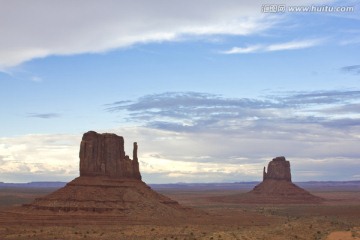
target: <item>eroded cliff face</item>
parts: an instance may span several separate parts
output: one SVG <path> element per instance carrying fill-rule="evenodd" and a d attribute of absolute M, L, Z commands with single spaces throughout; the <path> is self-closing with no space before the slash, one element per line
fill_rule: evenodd
<path fill-rule="evenodd" d="M 265 166 L 263 172 L 263 181 L 259 184 L 255 186 L 253 190 L 244 195 L 244 197 L 238 199 L 238 201 L 257 203 L 269 203 L 273 204 L 282 203 L 319 203 L 323 201 L 323 199 L 314 195 L 292 183 L 291 177 L 290 162 L 285 159 L 285 157 L 281 156 L 273 159 L 269 162 L 267 172 Z"/>
<path fill-rule="evenodd" d="M 85 214 L 111 214 L 111 216 L 122 216 L 122 219 L 132 219 L 137 221 L 145 219 L 156 220 L 167 222 L 177 217 L 184 219 L 191 214 L 191 210 L 182 206 L 177 202 L 152 190 L 145 182 L 141 181 L 141 177 L 137 153 L 138 147 L 136 141 L 134 144 L 132 160 L 125 154 L 123 137 L 108 133 L 100 134 L 93 131 L 90 131 L 84 134 L 80 146 L 80 176 L 71 181 L 63 187 L 48 195 L 35 199 L 33 203 L 22 205 L 26 212 L 30 211 L 35 214 L 41 213 L 45 215 L 55 211 L 56 215 L 60 212 L 70 212 L 73 216 Z"/>
<path fill-rule="evenodd" d="M 108 133 L 100 134 L 93 131 L 90 131 L 84 134 L 80 146 L 80 176 L 107 176 L 113 178 L 129 178 L 141 180 L 141 175 L 139 169 L 139 165 L 137 155 L 137 143 L 134 143 L 133 160 L 130 159 L 129 156 L 125 155 L 124 146 L 124 141 L 123 137 L 113 134 Z"/>
<path fill-rule="evenodd" d="M 291 182 L 290 162 L 285 159 L 285 157 L 281 156 L 282 157 L 277 157 L 273 159 L 269 162 L 267 172 L 265 170 L 265 166 L 264 168 L 263 177 L 263 181 L 268 180 L 266 179 L 281 180 L 285 180 Z"/>

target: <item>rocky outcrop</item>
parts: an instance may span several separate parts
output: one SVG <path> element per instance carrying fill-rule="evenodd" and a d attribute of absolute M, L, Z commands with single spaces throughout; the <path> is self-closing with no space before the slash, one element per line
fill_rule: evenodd
<path fill-rule="evenodd" d="M 263 177 L 263 181 L 270 179 L 279 180 L 283 180 L 291 182 L 290 162 L 285 159 L 285 157 L 281 156 L 282 157 L 277 157 L 273 159 L 269 162 L 268 167 L 268 171 L 266 172 L 264 166 Z"/>
<path fill-rule="evenodd" d="M 64 187 L 46 196 L 37 199 L 32 203 L 23 206 L 26 211 L 43 214 L 51 213 L 68 212 L 72 214 L 76 214 L 109 213 L 122 216 L 126 216 L 127 219 L 143 219 L 145 218 L 158 219 L 178 217 L 184 217 L 192 210 L 182 206 L 178 202 L 174 201 L 169 198 L 154 191 L 141 180 L 141 175 L 139 170 L 138 153 L 137 155 L 138 146 L 136 141 L 133 146 L 133 155 L 131 160 L 124 152 L 124 138 L 110 133 L 99 134 L 93 131 L 90 131 L 84 134 L 80 146 L 80 177 L 76 178 L 70 182 Z"/>
<path fill-rule="evenodd" d="M 84 134 L 80 146 L 80 176 L 107 176 L 113 178 L 129 178 L 141 180 L 141 175 L 139 169 L 139 165 L 137 155 L 137 143 L 134 143 L 133 160 L 130 159 L 129 156 L 125 155 L 124 146 L 124 138 L 110 133 L 99 134 L 93 131 L 90 131 Z"/>
<path fill-rule="evenodd" d="M 246 198 L 251 199 L 252 202 L 271 203 L 314 203 L 321 202 L 322 199 L 311 194 L 307 191 L 299 187 L 292 182 L 291 177 L 290 162 L 285 159 L 286 158 L 282 156 L 274 158 L 268 163 L 267 173 L 265 167 L 263 171 L 263 180 L 259 185 L 255 186 L 253 190 L 249 192 Z"/>
<path fill-rule="evenodd" d="M 174 215 L 179 214 L 178 211 L 187 210 L 187 208 L 182 207 L 179 203 L 169 198 L 154 191 L 142 181 L 131 179 L 112 178 L 105 176 L 83 176 L 74 179 L 64 187 L 44 197 L 37 198 L 33 203 L 24 205 L 28 209 L 33 211 L 60 212 L 69 212 L 72 214 L 97 213 L 108 213 L 126 216 L 130 218 L 146 215 L 142 217 L 165 215 L 169 214 Z"/>
<path fill-rule="evenodd" d="M 312 203 L 319 203 L 323 201 L 323 199 L 314 195 L 292 183 L 290 167 L 290 162 L 285 159 L 285 157 L 281 156 L 273 159 L 269 162 L 267 172 L 265 166 L 263 170 L 263 181 L 254 187 L 254 189 L 247 193 L 243 194 L 238 194 L 222 197 L 213 197 L 214 201 L 217 201 L 233 203 L 266 204 L 278 204 L 299 203 L 303 204 Z"/>

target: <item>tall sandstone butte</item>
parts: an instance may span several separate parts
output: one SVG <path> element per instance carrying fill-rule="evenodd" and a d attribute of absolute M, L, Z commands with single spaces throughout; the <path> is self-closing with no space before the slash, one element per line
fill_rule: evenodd
<path fill-rule="evenodd" d="M 38 198 L 31 204 L 24 204 L 23 206 L 26 211 L 34 211 L 34 213 L 47 214 L 50 212 L 71 212 L 71 214 L 110 213 L 121 216 L 125 216 L 129 219 L 143 219 L 148 218 L 162 220 L 166 219 L 167 222 L 175 217 L 185 217 L 189 213 L 190 209 L 182 206 L 177 202 L 153 190 L 141 180 L 141 175 L 139 169 L 139 164 L 137 154 L 138 146 L 136 141 L 133 146 L 133 158 L 132 160 L 125 154 L 123 137 L 110 133 L 99 134 L 93 131 L 89 131 L 83 135 L 80 145 L 80 176 L 68 183 L 65 186 L 46 196 Z"/>
<path fill-rule="evenodd" d="M 113 178 L 129 178 L 141 180 L 141 175 L 139 169 L 139 165 L 137 155 L 137 149 L 138 147 L 136 142 L 134 143 L 133 156 L 132 160 L 125 154 L 124 147 L 124 138 L 111 133 L 100 134 L 93 131 L 90 131 L 84 134 L 80 146 L 80 151 L 79 155 L 80 159 L 80 176 L 107 176 Z"/>
<path fill-rule="evenodd" d="M 271 159 L 273 160 L 269 162 L 268 167 L 268 171 L 266 172 L 264 166 L 263 175 L 263 181 L 267 180 L 265 179 L 283 180 L 291 182 L 290 162 L 285 159 L 285 157 L 281 156 L 282 157 L 278 157 Z"/>

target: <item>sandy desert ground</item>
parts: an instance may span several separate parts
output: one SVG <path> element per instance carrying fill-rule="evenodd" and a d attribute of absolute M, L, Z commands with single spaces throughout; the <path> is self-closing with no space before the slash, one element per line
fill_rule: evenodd
<path fill-rule="evenodd" d="M 318 239 L 335 240 L 360 239 L 360 181 L 358 185 L 346 186 L 317 185 L 315 184 L 309 185 L 307 189 L 313 194 L 327 200 L 320 204 L 241 204 L 221 202 L 221 197 L 248 191 L 248 187 L 241 188 L 201 187 L 158 186 L 153 188 L 159 192 L 177 201 L 183 205 L 193 208 L 197 214 L 193 214 L 189 217 L 178 218 L 150 219 L 145 216 L 132 220 L 112 214 L 96 214 L 79 213 L 73 214 L 65 213 L 19 214 L 17 210 L 22 203 L 29 203 L 36 197 L 42 196 L 55 190 L 54 188 L 0 188 L 0 239 L 169 239 L 259 239 Z"/>

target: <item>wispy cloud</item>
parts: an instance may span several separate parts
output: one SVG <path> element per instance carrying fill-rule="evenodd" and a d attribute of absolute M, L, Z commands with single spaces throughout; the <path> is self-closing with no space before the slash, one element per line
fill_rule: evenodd
<path fill-rule="evenodd" d="M 22 70 L 21 66 L 10 68 L 2 68 L 1 63 L 0 65 L 0 74 L 5 74 L 6 77 L 10 79 L 20 80 L 29 81 L 36 83 L 40 83 L 43 82 L 44 79 L 42 77 L 38 76 L 31 72 L 23 69 Z"/>
<path fill-rule="evenodd" d="M 106 111 L 127 111 L 129 120 L 138 122 L 150 127 L 167 130 L 172 130 L 177 132 L 186 131 L 208 131 L 212 129 L 222 129 L 222 131 L 232 131 L 239 128 L 260 129 L 268 125 L 268 127 L 279 123 L 288 124 L 316 124 L 335 127 L 339 123 L 343 128 L 345 122 L 352 123 L 348 126 L 353 126 L 354 122 L 344 121 L 350 117 L 344 112 L 350 105 L 355 106 L 360 103 L 360 91 L 318 91 L 316 92 L 299 92 L 281 93 L 274 95 L 269 95 L 262 99 L 236 98 L 225 98 L 219 95 L 191 92 L 170 92 L 159 94 L 147 95 L 133 102 L 123 101 L 107 105 Z M 360 115 L 356 113 L 351 116 L 354 120 L 360 120 Z M 344 109 L 344 111 L 340 112 L 339 108 Z M 343 118 L 343 122 L 338 120 Z"/>
<path fill-rule="evenodd" d="M 303 92 L 299 92 L 279 93 L 279 95 L 268 96 L 269 98 L 278 100 L 289 106 L 299 106 L 318 104 L 330 104 L 343 103 L 347 104 L 353 100 L 358 101 L 360 100 L 360 91 L 355 90 L 341 91 L 333 90 L 331 91 L 319 91 Z"/>
<path fill-rule="evenodd" d="M 262 3 L 258 1 L 230 0 L 223 3 L 216 0 L 201 1 L 175 0 L 165 4 L 162 0 L 152 0 L 151 2 L 144 0 L 133 1 L 129 0 L 117 1 L 106 0 L 102 1 L 88 0 L 85 5 L 82 1 L 55 2 L 43 0 L 38 1 L 30 0 L 26 1 L 5 1 L 0 9 L 0 14 L 5 21 L 0 21 L 1 36 L 0 43 L 0 70 L 16 66 L 24 62 L 37 58 L 42 58 L 53 55 L 69 55 L 87 53 L 100 53 L 139 44 L 152 42 L 175 41 L 182 39 L 191 39 L 201 36 L 212 38 L 217 35 L 240 35 L 244 36 L 260 33 L 272 28 L 285 18 L 270 14 L 265 14 L 261 12 Z M 312 43 L 301 43 L 297 42 L 287 46 L 273 46 L 273 48 L 284 49 L 304 48 Z M 328 2 L 331 0 L 303 0 L 302 4 L 314 4 Z M 276 4 L 286 4 L 290 5 L 300 4 L 295 0 L 279 0 Z M 241 52 L 251 52 L 250 45 L 247 50 L 237 49 Z M 37 4 L 41 4 L 40 8 L 33 8 Z M 38 31 L 41 27 L 42 31 Z"/>
<path fill-rule="evenodd" d="M 133 102 L 119 102 L 107 105 L 106 111 L 121 111 L 125 110 L 129 112 L 129 118 L 133 121 L 139 121 L 145 123 L 149 126 L 168 130 L 173 129 L 177 131 L 196 131 L 203 129 L 219 126 L 224 124 L 224 120 L 237 122 L 249 119 L 272 117 L 274 108 L 282 109 L 281 104 L 274 101 L 255 99 L 242 98 L 234 99 L 221 97 L 220 95 L 194 92 L 166 92 L 166 93 L 147 95 Z M 224 130 L 234 124 L 222 126 Z"/>
<path fill-rule="evenodd" d="M 261 45 L 251 45 L 253 46 L 241 47 L 234 47 L 229 50 L 223 51 L 220 53 L 227 54 L 237 54 L 252 53 L 261 51 L 263 48 L 263 46 Z"/>
<path fill-rule="evenodd" d="M 327 108 L 322 109 L 324 110 L 319 110 L 323 112 L 335 114 L 340 113 L 356 114 L 360 113 L 360 103 L 356 103 L 354 104 L 350 104 L 333 107 Z"/>
<path fill-rule="evenodd" d="M 81 139 L 80 136 L 70 135 L 42 135 L 27 135 L 9 138 L 0 138 L 0 171 L 1 177 L 0 181 L 17 182 L 24 182 L 36 180 L 50 181 L 61 180 L 71 180 L 71 178 L 78 175 L 78 162 L 77 157 L 79 140 Z"/>
<path fill-rule="evenodd" d="M 244 54 L 248 53 L 265 52 L 272 52 L 277 51 L 292 50 L 303 49 L 313 47 L 319 45 L 323 42 L 323 39 L 309 39 L 307 40 L 303 40 L 293 41 L 275 44 L 270 44 L 266 45 L 264 44 L 260 44 L 243 47 L 234 47 L 229 50 L 222 51 L 219 53 L 228 54 Z"/>
<path fill-rule="evenodd" d="M 46 119 L 57 118 L 61 116 L 60 114 L 56 113 L 29 113 L 28 112 L 27 117 L 36 118 Z"/>
<path fill-rule="evenodd" d="M 349 45 L 356 44 L 360 44 L 360 37 L 355 37 L 351 36 L 351 39 L 342 40 L 340 43 L 340 45 L 346 46 Z"/>
<path fill-rule="evenodd" d="M 239 35 L 248 35 L 260 32 L 272 27 L 277 20 L 274 16 L 261 14 L 261 4 L 255 2 L 229 1 L 225 4 L 214 0 L 204 2 L 200 1 L 178 0 L 173 1 L 169 4 L 164 4 L 163 0 L 154 0 L 150 2 L 145 0 L 133 1 L 128 0 L 120 1 L 107 0 L 103 1 L 90 0 L 85 3 L 81 1 L 58 2 L 40 1 L 41 8 L 34 8 L 34 1 L 11 1 L 2 3 L 0 14 L 5 21 L 0 22 L 1 35 L 0 44 L 0 69 L 12 67 L 35 58 L 41 58 L 51 55 L 68 55 L 86 53 L 97 53 L 130 46 L 134 44 L 179 40 L 182 36 Z M 28 11 L 29 7 L 33 11 Z M 40 27 L 42 31 L 38 31 Z"/>
<path fill-rule="evenodd" d="M 42 82 L 43 80 L 41 77 L 37 76 L 32 76 L 31 79 L 31 81 L 36 82 Z"/>
<path fill-rule="evenodd" d="M 357 75 L 359 75 L 360 73 L 360 65 L 351 65 L 349 66 L 345 66 L 339 69 L 341 70 L 341 71 L 354 74 Z"/>
<path fill-rule="evenodd" d="M 170 161 L 172 166 L 182 166 L 178 172 L 163 168 L 156 164 L 150 164 L 155 169 L 163 169 L 159 172 L 147 170 L 148 176 L 158 177 L 180 181 L 185 178 L 190 179 L 200 173 L 205 180 L 212 177 L 221 179 L 254 179 L 262 174 L 258 169 L 273 156 L 280 155 L 287 156 L 298 171 L 294 173 L 298 180 L 311 179 L 339 179 L 348 179 L 343 173 L 333 174 L 336 167 L 335 158 L 347 163 L 343 170 L 351 175 L 355 173 L 352 168 L 357 164 L 356 159 L 360 157 L 357 149 L 360 133 L 360 115 L 357 108 L 360 103 L 360 91 L 335 91 L 294 92 L 282 92 L 259 98 L 250 99 L 246 98 L 226 98 L 219 95 L 191 92 L 172 92 L 148 95 L 133 101 L 122 101 L 107 105 L 106 111 L 115 111 L 127 112 L 128 120 L 132 122 L 136 121 L 144 128 L 166 135 L 157 138 L 152 146 L 156 154 L 149 155 L 149 162 L 159 163 Z M 204 161 L 210 163 L 229 163 L 222 168 L 214 164 L 197 164 Z M 311 176 L 303 172 L 310 168 L 316 171 Z M 234 167 L 230 163 L 239 163 L 244 169 Z M 195 156 L 208 156 L 205 158 L 199 158 Z M 183 161 L 190 161 L 184 165 Z M 312 158 L 312 162 L 307 161 Z"/>
<path fill-rule="evenodd" d="M 291 50 L 308 48 L 316 46 L 322 43 L 323 40 L 319 39 L 311 39 L 309 40 L 293 41 L 284 43 L 268 45 L 265 49 L 265 51 L 276 51 Z"/>

